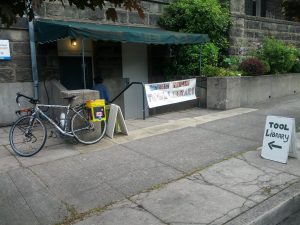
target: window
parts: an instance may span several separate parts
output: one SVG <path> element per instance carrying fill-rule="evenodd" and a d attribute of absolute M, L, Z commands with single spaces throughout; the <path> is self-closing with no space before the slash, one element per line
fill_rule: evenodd
<path fill-rule="evenodd" d="M 246 15 L 254 16 L 258 16 L 265 17 L 266 15 L 266 0 L 245 0 L 245 11 Z"/>

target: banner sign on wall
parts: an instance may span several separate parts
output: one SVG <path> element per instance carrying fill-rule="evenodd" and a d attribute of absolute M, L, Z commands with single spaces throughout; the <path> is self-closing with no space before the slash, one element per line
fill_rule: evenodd
<path fill-rule="evenodd" d="M 145 84 L 146 97 L 147 99 L 149 108 L 152 108 L 165 105 L 182 102 L 190 100 L 196 99 L 195 91 L 196 87 L 196 79 L 194 78 L 195 79 L 191 79 L 176 81 L 159 83 Z"/>
<path fill-rule="evenodd" d="M 274 116 L 268 116 L 266 120 L 265 130 L 264 134 L 263 145 L 261 155 L 263 158 L 283 163 L 287 163 L 288 156 L 297 158 L 298 155 L 297 150 L 296 138 L 295 127 L 295 118 L 289 118 Z"/>
<path fill-rule="evenodd" d="M 0 60 L 11 60 L 10 50 L 9 45 L 9 40 L 0 40 Z"/>

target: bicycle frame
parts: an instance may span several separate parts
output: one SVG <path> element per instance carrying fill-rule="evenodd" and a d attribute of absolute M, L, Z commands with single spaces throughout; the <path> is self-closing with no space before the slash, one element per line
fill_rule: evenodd
<path fill-rule="evenodd" d="M 66 135 L 70 137 L 74 137 L 72 131 L 67 131 L 67 124 L 70 119 L 68 116 L 71 109 L 74 113 L 76 113 L 78 112 L 73 109 L 75 108 L 71 108 L 70 105 L 65 106 L 59 105 L 52 105 L 40 104 L 36 104 L 35 109 L 35 110 L 32 115 L 33 116 L 38 116 L 38 114 L 40 114 L 48 120 L 58 131 L 64 135 Z M 66 119 L 65 130 L 64 130 L 59 126 L 48 116 L 38 107 L 60 108 L 65 108 L 66 110 L 66 117 L 67 119 Z"/>

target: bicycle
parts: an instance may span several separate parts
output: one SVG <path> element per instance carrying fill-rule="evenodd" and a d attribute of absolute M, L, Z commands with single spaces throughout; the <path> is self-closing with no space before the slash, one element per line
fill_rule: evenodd
<path fill-rule="evenodd" d="M 26 109 L 27 115 L 22 116 L 17 119 L 12 126 L 9 133 L 9 138 L 10 144 L 14 152 L 19 155 L 25 157 L 29 157 L 35 155 L 42 149 L 46 142 L 47 136 L 47 130 L 43 122 L 44 119 L 54 126 L 62 135 L 74 138 L 84 144 L 93 144 L 101 140 L 106 131 L 106 121 L 103 119 L 98 122 L 92 122 L 90 119 L 91 114 L 89 109 L 86 107 L 85 103 L 80 104 L 79 106 L 71 107 L 71 102 L 77 98 L 76 96 L 72 96 L 64 98 L 69 101 L 69 105 L 55 105 L 39 104 L 38 100 L 19 93 L 16 94 L 16 102 L 20 107 L 19 98 L 23 97 L 27 99 L 34 106 L 30 109 Z M 46 107 L 56 109 L 63 109 L 65 112 L 65 118 L 61 117 L 58 125 L 52 118 L 42 111 L 41 107 Z"/>

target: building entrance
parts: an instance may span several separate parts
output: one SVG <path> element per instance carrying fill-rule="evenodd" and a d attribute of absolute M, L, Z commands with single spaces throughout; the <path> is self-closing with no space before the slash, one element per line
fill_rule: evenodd
<path fill-rule="evenodd" d="M 82 66 L 82 57 L 59 57 L 60 77 L 60 82 L 69 90 L 84 89 L 84 78 Z M 93 79 L 92 62 L 92 58 L 90 57 L 85 57 L 85 73 L 86 87 L 87 89 L 91 89 L 93 85 Z"/>

